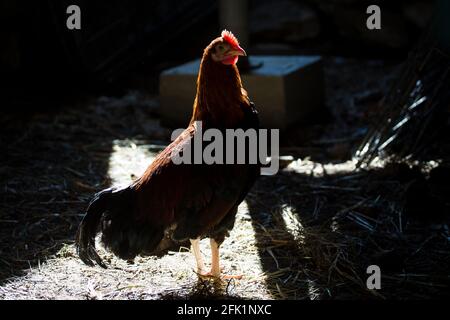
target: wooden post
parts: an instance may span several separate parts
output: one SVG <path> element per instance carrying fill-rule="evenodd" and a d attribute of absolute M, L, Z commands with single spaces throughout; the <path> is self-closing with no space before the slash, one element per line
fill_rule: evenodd
<path fill-rule="evenodd" d="M 248 46 L 248 0 L 219 0 L 219 14 L 220 24 L 223 29 L 227 29 L 233 32 L 237 37 L 244 48 Z"/>
<path fill-rule="evenodd" d="M 227 29 L 233 33 L 238 38 L 241 45 L 248 53 L 249 40 L 248 23 L 248 0 L 219 0 L 219 21 L 222 29 Z M 251 68 L 248 57 L 240 57 L 238 64 L 239 68 L 242 72 L 247 72 Z"/>

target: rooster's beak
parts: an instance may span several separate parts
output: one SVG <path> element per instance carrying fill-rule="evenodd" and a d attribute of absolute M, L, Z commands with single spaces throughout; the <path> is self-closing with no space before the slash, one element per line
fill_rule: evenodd
<path fill-rule="evenodd" d="M 227 55 L 234 56 L 247 56 L 246 52 L 245 51 L 242 47 L 238 46 L 234 48 L 229 51 Z"/>

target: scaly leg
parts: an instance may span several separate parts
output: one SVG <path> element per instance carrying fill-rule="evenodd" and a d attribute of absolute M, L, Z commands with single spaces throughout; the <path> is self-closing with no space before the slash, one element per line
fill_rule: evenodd
<path fill-rule="evenodd" d="M 214 239 L 210 239 L 211 251 L 212 260 L 211 265 L 211 271 L 206 273 L 205 268 L 206 270 L 202 255 L 200 251 L 199 242 L 201 241 L 198 239 L 192 239 L 190 240 L 192 247 L 192 251 L 195 257 L 197 265 L 197 272 L 199 276 L 204 277 L 208 277 L 226 279 L 241 279 L 243 275 L 225 275 L 221 276 L 222 267 L 220 267 L 219 250 L 219 245 Z"/>
<path fill-rule="evenodd" d="M 204 275 L 206 274 L 205 270 L 205 266 L 203 260 L 202 254 L 201 254 L 199 245 L 200 239 L 190 239 L 191 244 L 192 246 L 192 250 L 196 260 L 197 266 L 197 273 L 200 275 Z"/>
<path fill-rule="evenodd" d="M 212 261 L 211 264 L 211 273 L 210 271 L 211 276 L 216 277 L 220 277 L 221 272 L 219 254 L 219 246 L 215 240 L 211 238 L 210 240 L 211 252 Z"/>
<path fill-rule="evenodd" d="M 215 278 L 230 279 L 241 279 L 242 275 L 221 275 L 222 268 L 220 266 L 219 249 L 219 245 L 215 240 L 211 238 L 210 240 L 211 252 L 212 259 L 211 266 L 211 270 L 209 274 L 211 276 Z"/>

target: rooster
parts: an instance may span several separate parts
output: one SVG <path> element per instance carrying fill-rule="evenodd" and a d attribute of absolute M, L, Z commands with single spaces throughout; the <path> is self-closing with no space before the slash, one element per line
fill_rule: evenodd
<path fill-rule="evenodd" d="M 242 85 L 240 75 L 236 64 L 240 56 L 246 56 L 237 39 L 231 32 L 224 30 L 219 37 L 213 40 L 204 50 L 197 81 L 197 89 L 191 121 L 186 129 L 158 155 L 142 176 L 125 188 L 114 187 L 101 191 L 94 196 L 78 229 L 76 237 L 77 252 L 83 262 L 92 266 L 96 263 L 107 268 L 95 249 L 95 236 L 101 231 L 101 240 L 104 246 L 120 258 L 130 260 L 140 254 L 153 254 L 165 248 L 168 240 L 179 242 L 190 241 L 197 265 L 197 273 L 201 276 L 225 278 L 239 277 L 230 275 L 222 275 L 219 260 L 219 248 L 233 227 L 238 206 L 243 200 L 259 174 L 259 165 L 247 164 L 174 164 L 171 157 L 173 152 L 188 143 L 197 131 L 197 124 L 200 120 L 204 129 L 215 128 L 219 130 L 243 128 L 241 129 L 258 128 L 258 117 L 257 112 Z M 210 238 L 211 252 L 211 270 L 207 272 L 199 247 L 199 241 L 206 237 Z"/>

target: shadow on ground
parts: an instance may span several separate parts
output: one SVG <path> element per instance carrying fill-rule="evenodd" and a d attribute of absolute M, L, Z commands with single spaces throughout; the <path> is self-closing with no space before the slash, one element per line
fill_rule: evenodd
<path fill-rule="evenodd" d="M 389 164 L 383 168 L 355 171 L 353 162 L 323 165 L 297 161 L 276 176 L 261 178 L 247 199 L 248 206 L 256 236 L 258 251 L 263 268 L 268 275 L 267 284 L 274 297 L 296 299 L 358 299 L 362 298 L 391 299 L 423 299 L 447 296 L 449 256 L 445 251 L 449 249 L 448 230 L 449 218 L 435 202 L 444 204 L 448 195 L 448 189 L 437 186 L 416 167 L 411 168 L 404 164 Z M 382 290 L 368 290 L 366 281 L 369 276 L 366 268 L 371 265 L 378 265 L 382 272 Z M 441 198 L 427 198 L 426 191 L 414 194 L 415 207 L 411 209 L 411 195 L 416 189 L 411 187 L 426 182 L 435 190 L 441 189 Z"/>

